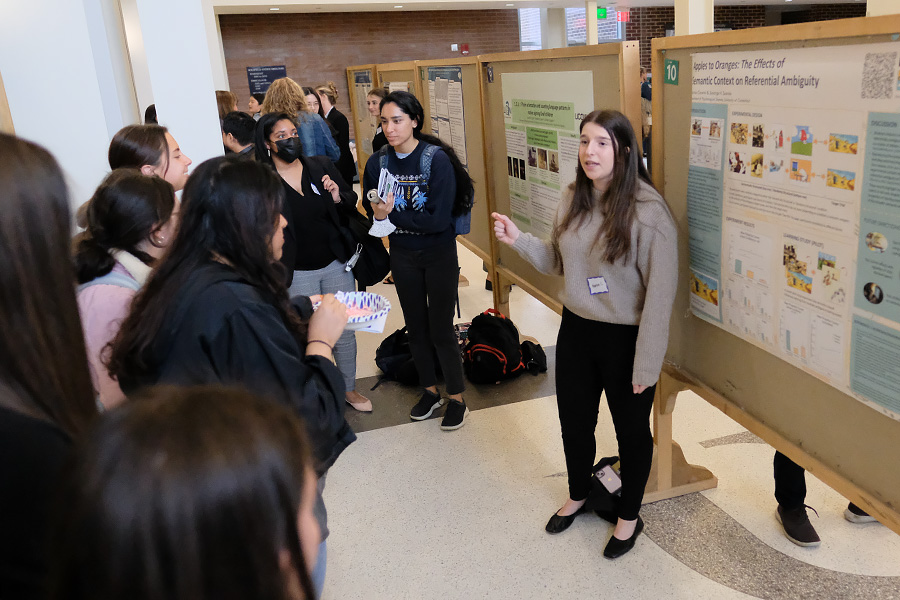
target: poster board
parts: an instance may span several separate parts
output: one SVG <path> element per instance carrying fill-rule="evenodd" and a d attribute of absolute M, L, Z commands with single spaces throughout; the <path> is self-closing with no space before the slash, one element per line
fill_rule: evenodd
<path fill-rule="evenodd" d="M 358 174 L 361 182 L 365 165 L 372 152 L 372 139 L 374 138 L 376 125 L 374 118 L 369 115 L 366 104 L 366 99 L 368 91 L 376 87 L 377 75 L 375 64 L 347 67 L 347 79 L 356 146 Z"/>
<path fill-rule="evenodd" d="M 481 81 L 477 57 L 467 59 L 419 61 L 417 67 L 419 86 L 422 91 L 420 98 L 425 112 L 425 123 L 422 130 L 437 136 L 453 147 L 475 183 L 475 204 L 473 208 L 470 234 L 459 236 L 457 240 L 487 263 L 491 263 L 491 249 L 492 227 L 489 216 L 487 197 L 481 95 Z"/>
<path fill-rule="evenodd" d="M 624 42 L 574 48 L 506 53 L 480 56 L 485 122 L 485 149 L 490 210 L 509 215 L 525 230 L 531 225 L 533 234 L 547 236 L 558 198 L 568 181 L 573 181 L 578 147 L 578 126 L 583 115 L 597 108 L 617 109 L 628 117 L 636 131 L 640 131 L 640 87 L 638 42 Z M 490 236 L 499 280 L 494 281 L 495 305 L 508 314 L 508 290 L 513 282 L 557 312 L 562 310 L 559 294 L 564 286 L 561 278 L 541 274 L 513 250 Z"/>
<path fill-rule="evenodd" d="M 377 71 L 379 84 L 389 92 L 396 91 L 407 91 L 414 94 L 420 101 L 422 92 L 419 86 L 416 69 L 418 61 L 407 61 L 403 62 L 381 64 L 377 65 Z"/>
<path fill-rule="evenodd" d="M 862 160 L 867 131 L 822 130 L 816 138 L 814 126 L 805 129 L 787 100 L 776 100 L 786 87 L 798 88 L 805 76 L 816 78 L 815 69 L 795 79 L 796 73 L 779 73 L 779 92 L 763 103 L 722 81 L 722 90 L 730 90 L 721 102 L 698 102 L 710 75 L 724 79 L 730 76 L 716 73 L 715 62 L 729 63 L 728 56 L 749 60 L 754 67 L 773 70 L 753 80 L 742 62 L 732 70 L 743 78 L 741 85 L 763 86 L 782 66 L 765 67 L 770 51 L 777 51 L 791 63 L 810 65 L 807 48 L 831 60 L 833 70 L 848 74 L 846 86 L 867 87 L 849 75 L 868 68 L 850 63 L 860 55 L 858 46 L 897 42 L 900 16 L 885 16 L 658 39 L 652 42 L 653 72 L 666 75 L 657 79 L 653 100 L 653 149 L 655 182 L 671 206 L 678 225 L 680 289 L 675 302 L 665 376 L 695 391 L 891 528 L 900 533 L 900 474 L 891 459 L 898 456 L 900 422 L 873 404 L 867 404 L 796 361 L 793 353 L 772 352 L 766 345 L 749 341 L 744 332 L 721 327 L 713 319 L 696 317 L 698 293 L 691 293 L 692 273 L 696 273 L 707 226 L 698 218 L 696 165 L 704 144 L 694 142 L 695 156 L 691 158 L 692 132 L 709 139 L 707 157 L 721 162 L 709 172 L 722 171 L 721 249 L 727 260 L 743 258 L 731 252 L 752 236 L 731 234 L 745 220 L 759 229 L 777 232 L 769 246 L 780 266 L 770 269 L 770 285 L 784 286 L 780 298 L 808 295 L 832 272 L 836 255 L 823 248 L 814 256 L 816 274 L 796 252 L 812 236 L 796 235 L 798 246 L 786 242 L 785 226 L 768 225 L 767 210 L 756 204 L 749 219 L 734 215 L 739 196 L 758 201 L 778 195 L 768 189 L 785 189 L 792 201 L 813 203 L 814 197 L 832 199 L 822 211 L 831 216 L 841 213 L 843 201 L 831 183 L 841 186 L 847 181 L 829 180 L 831 163 L 843 170 L 860 172 L 865 186 L 870 167 Z M 758 154 L 767 166 L 769 125 L 785 125 L 792 146 L 770 156 L 786 156 L 786 185 L 767 182 L 767 169 L 757 181 L 744 180 L 739 147 L 746 143 L 752 169 Z M 834 94 L 816 96 L 817 81 L 804 81 L 809 91 L 804 118 L 819 126 L 818 111 L 846 128 L 849 111 L 833 108 Z M 749 280 L 742 263 L 725 261 L 734 269 L 720 274 L 714 305 L 723 304 L 719 317 L 725 315 L 729 289 L 738 290 L 735 273 Z M 831 149 L 832 139 L 849 133 L 858 137 L 860 160 L 850 170 L 847 152 Z M 769 312 L 779 317 L 775 347 L 789 339 L 791 318 L 784 315 L 789 302 L 783 300 Z M 853 260 L 842 259 L 853 268 L 840 281 L 854 280 L 861 258 L 853 247 Z M 800 231 L 822 231 L 821 227 L 801 217 L 791 218 Z M 714 120 L 721 120 L 722 142 L 714 142 L 708 134 Z M 754 152 L 754 119 L 766 126 Z M 856 197 L 857 223 L 865 204 L 857 193 Z M 877 109 L 864 108 L 864 127 Z M 790 273 L 811 276 L 813 290 L 806 289 L 810 283 L 803 277 L 788 278 Z M 738 137 L 749 136 L 748 141 L 732 141 L 732 124 Z M 861 54 L 877 55 L 886 54 L 875 47 Z M 743 253 L 760 262 L 761 252 Z M 812 193 L 812 185 L 820 183 L 821 194 Z M 898 65 L 891 65 L 896 86 Z M 822 234 L 822 239 L 835 239 L 836 234 Z M 719 105 L 728 106 L 723 114 L 716 112 Z M 712 58 L 713 68 L 700 67 Z M 753 289 L 754 284 L 743 282 L 743 289 Z"/>
<path fill-rule="evenodd" d="M 15 133 L 10 110 L 2 79 L 2 75 L 0 75 L 0 132 L 9 134 L 13 134 Z"/>

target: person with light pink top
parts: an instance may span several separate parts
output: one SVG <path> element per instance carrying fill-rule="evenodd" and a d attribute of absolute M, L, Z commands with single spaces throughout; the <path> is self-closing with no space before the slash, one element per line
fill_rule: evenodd
<path fill-rule="evenodd" d="M 101 184 L 88 204 L 86 233 L 80 238 L 75 251 L 75 265 L 79 286 L 77 296 L 85 336 L 92 381 L 100 403 L 108 409 L 122 402 L 125 397 L 116 380 L 109 375 L 105 363 L 106 347 L 115 337 L 121 323 L 128 314 L 133 298 L 149 277 L 154 264 L 160 259 L 174 236 L 177 222 L 177 202 L 172 184 L 157 175 L 143 175 L 139 169 L 122 168 L 114 170 Z"/>

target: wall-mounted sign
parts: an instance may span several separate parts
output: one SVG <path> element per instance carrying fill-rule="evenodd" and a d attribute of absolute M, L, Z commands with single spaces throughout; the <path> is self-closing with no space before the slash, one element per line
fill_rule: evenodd
<path fill-rule="evenodd" d="M 282 65 L 280 66 L 269 66 L 247 67 L 248 82 L 251 94 L 260 93 L 265 93 L 273 81 L 287 76 L 286 70 L 286 66 Z"/>
<path fill-rule="evenodd" d="M 598 20 L 603 19 L 604 21 L 607 17 L 607 8 L 597 8 L 597 16 Z"/>
<path fill-rule="evenodd" d="M 628 11 L 617 11 L 616 16 L 617 14 L 617 21 L 620 22 L 629 22 L 630 20 L 630 12 Z"/>

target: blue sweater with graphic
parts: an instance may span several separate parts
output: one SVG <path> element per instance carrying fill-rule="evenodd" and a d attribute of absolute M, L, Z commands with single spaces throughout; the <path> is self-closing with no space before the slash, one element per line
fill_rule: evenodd
<path fill-rule="evenodd" d="M 392 147 L 387 149 L 387 171 L 398 179 L 402 192 L 395 200 L 394 208 L 388 218 L 398 229 L 389 236 L 391 247 L 417 250 L 432 247 L 455 239 L 455 230 L 451 213 L 456 193 L 456 179 L 450 160 L 444 151 L 439 149 L 433 154 L 430 177 L 426 183 L 420 170 L 420 158 L 426 143 L 420 141 L 412 153 L 401 160 Z M 367 160 L 363 184 L 364 198 L 369 189 L 377 189 L 380 175 L 380 155 L 377 151 Z"/>

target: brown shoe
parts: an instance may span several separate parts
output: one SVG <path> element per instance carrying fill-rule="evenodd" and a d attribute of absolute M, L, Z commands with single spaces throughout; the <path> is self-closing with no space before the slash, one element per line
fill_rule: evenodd
<path fill-rule="evenodd" d="M 372 402 L 367 398 L 354 390 L 346 392 L 345 400 L 351 407 L 360 412 L 373 412 L 373 407 Z"/>

